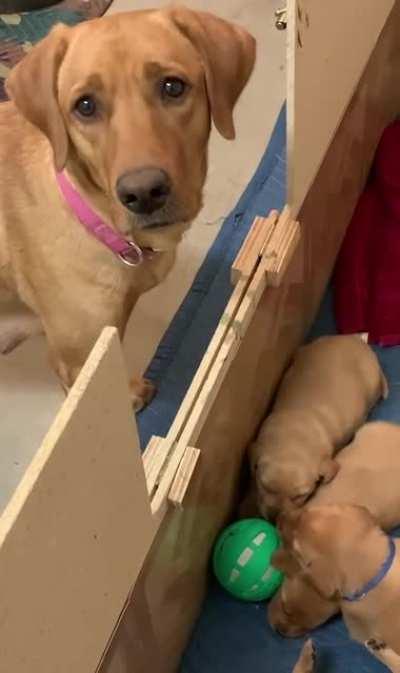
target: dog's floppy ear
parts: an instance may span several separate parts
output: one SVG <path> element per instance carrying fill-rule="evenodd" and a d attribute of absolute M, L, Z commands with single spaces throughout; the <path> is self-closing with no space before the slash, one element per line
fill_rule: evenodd
<path fill-rule="evenodd" d="M 323 598 L 331 600 L 337 597 L 340 589 L 338 576 L 333 564 L 329 562 L 329 559 L 321 557 L 317 559 L 313 559 L 312 563 L 305 569 L 306 573 L 310 581 L 318 592 Z"/>
<path fill-rule="evenodd" d="M 340 587 L 338 573 L 336 567 L 329 557 L 322 554 L 318 554 L 314 551 L 312 559 L 305 557 L 301 543 L 296 532 L 293 539 L 293 550 L 295 553 L 295 557 L 300 566 L 301 570 L 321 596 L 326 599 L 332 599 L 337 597 Z"/>
<path fill-rule="evenodd" d="M 281 547 L 278 550 L 274 552 L 271 559 L 271 563 L 273 567 L 279 570 L 289 577 L 294 575 L 301 571 L 301 567 L 297 561 L 290 552 Z"/>
<path fill-rule="evenodd" d="M 46 135 L 52 146 L 54 155 L 54 161 L 58 171 L 62 170 L 66 163 L 68 151 L 68 137 L 58 102 L 57 81 L 58 71 L 65 54 L 68 44 L 69 27 L 62 25 L 58 25 L 51 31 L 49 35 L 31 49 L 28 53 L 11 72 L 6 83 L 6 89 L 11 99 L 27 120 L 37 127 Z"/>
<path fill-rule="evenodd" d="M 340 469 L 340 465 L 334 460 L 330 458 L 325 458 L 322 462 L 320 467 L 320 471 L 319 473 L 323 483 L 328 483 L 334 479 Z"/>
<path fill-rule="evenodd" d="M 244 29 L 206 12 L 199 12 L 190 10 L 183 7 L 173 7 L 168 10 L 170 17 L 183 34 L 190 40 L 199 53 L 204 67 L 207 91 L 213 120 L 216 127 L 223 137 L 234 140 L 235 134 L 233 118 L 233 109 L 239 96 L 247 82 L 254 67 L 256 52 L 256 46 L 255 39 Z"/>

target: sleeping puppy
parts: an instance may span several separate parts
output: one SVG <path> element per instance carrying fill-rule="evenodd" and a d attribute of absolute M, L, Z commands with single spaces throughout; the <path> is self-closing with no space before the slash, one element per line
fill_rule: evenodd
<path fill-rule="evenodd" d="M 173 266 L 180 240 L 201 208 L 207 168 L 207 149 L 212 120 L 224 138 L 234 139 L 233 109 L 255 63 L 255 40 L 246 30 L 206 12 L 195 12 L 180 6 L 148 11 L 134 11 L 102 17 L 72 27 L 57 25 L 44 40 L 34 46 L 11 72 L 6 85 L 11 101 L 0 105 L 0 165 L 3 169 L 0 190 L 0 300 L 6 290 L 26 307 L 27 315 L 13 324 L 0 322 L 0 353 L 6 353 L 30 335 L 43 330 L 47 338 L 52 364 L 66 390 L 72 385 L 104 326 L 116 326 L 122 339 L 130 314 L 140 295 L 162 282 Z M 131 384 L 133 403 L 137 409 L 151 398 L 151 385 L 137 380 Z"/>
<path fill-rule="evenodd" d="M 389 538 L 366 508 L 353 505 L 323 505 L 307 507 L 303 510 L 294 510 L 286 514 L 282 530 L 285 543 L 304 576 L 323 598 L 338 601 L 345 622 L 352 638 L 362 643 L 375 640 L 400 656 L 400 541 Z"/>
<path fill-rule="evenodd" d="M 323 337 L 303 347 L 296 353 L 292 364 L 284 377 L 271 413 L 264 422 L 256 440 L 250 449 L 250 459 L 257 486 L 260 512 L 267 518 L 272 518 L 287 507 L 297 507 L 303 505 L 320 483 L 328 483 L 336 475 L 339 465 L 333 458 L 336 452 L 346 444 L 365 420 L 370 410 L 379 399 L 387 394 L 387 384 L 376 357 L 371 348 L 358 336 L 343 336 Z"/>
<path fill-rule="evenodd" d="M 319 488 L 306 507 L 333 504 L 347 504 L 364 506 L 370 511 L 382 528 L 388 531 L 400 524 L 400 426 L 385 422 L 373 422 L 365 425 L 358 431 L 352 443 L 341 451 L 337 459 L 340 470 L 333 481 Z M 297 637 L 324 623 L 339 610 L 339 601 L 323 598 L 300 572 L 300 567 L 284 545 L 273 557 L 273 564 L 284 572 L 286 577 L 280 589 L 269 604 L 268 616 L 271 626 L 284 636 Z M 285 514 L 279 518 L 279 524 L 284 533 Z"/>

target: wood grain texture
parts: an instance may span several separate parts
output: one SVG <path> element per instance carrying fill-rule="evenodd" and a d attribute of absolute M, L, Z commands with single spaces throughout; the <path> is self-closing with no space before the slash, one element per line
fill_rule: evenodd
<path fill-rule="evenodd" d="M 246 447 L 255 433 L 270 403 L 272 395 L 293 352 L 302 340 L 315 315 L 332 270 L 343 235 L 363 186 L 382 130 L 400 109 L 400 87 L 396 86 L 400 64 L 400 2 L 396 1 L 395 8 L 375 48 L 365 72 L 308 193 L 298 218 L 303 236 L 279 288 L 266 288 L 262 295 L 243 339 L 208 414 L 195 446 L 201 450 L 201 456 L 187 493 L 184 510 L 170 509 L 160 529 L 135 590 L 125 619 L 115 638 L 101 673 L 145 673 L 149 670 L 144 652 L 157 651 L 160 661 L 151 669 L 153 673 L 174 673 L 204 598 L 210 553 L 216 535 L 232 514 L 235 505 L 241 466 Z M 150 617 L 151 627 L 139 618 L 141 610 Z M 141 601 L 135 611 L 136 591 Z M 136 649 L 134 642 L 142 642 L 142 651 Z"/>
<path fill-rule="evenodd" d="M 273 232 L 278 216 L 278 211 L 272 211 L 267 218 L 261 217 L 256 217 L 236 258 L 233 263 L 231 270 L 231 281 L 234 286 L 241 278 L 249 278 L 253 272 L 258 259 L 260 257 L 264 247 L 268 242 Z"/>
<path fill-rule="evenodd" d="M 319 0 L 289 0 L 288 5 L 288 16 L 287 35 L 289 44 L 287 70 L 288 199 L 295 217 L 296 216 L 323 160 L 324 156 L 356 87 L 387 18 L 394 4 L 394 0 L 336 0 L 332 3 Z"/>
<path fill-rule="evenodd" d="M 0 521 L 0 671 L 24 673 L 92 673 L 96 668 L 153 539 L 155 528 L 151 515 L 144 474 L 121 349 L 116 329 L 109 328 L 104 331 Z"/>

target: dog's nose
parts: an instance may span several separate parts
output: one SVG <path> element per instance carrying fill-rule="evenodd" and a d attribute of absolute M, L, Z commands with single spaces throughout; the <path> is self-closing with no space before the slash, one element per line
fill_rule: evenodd
<path fill-rule="evenodd" d="M 148 167 L 127 172 L 121 176 L 117 181 L 116 188 L 117 194 L 122 204 L 131 211 L 137 214 L 150 214 L 164 206 L 171 191 L 170 180 L 168 174 L 159 168 Z"/>

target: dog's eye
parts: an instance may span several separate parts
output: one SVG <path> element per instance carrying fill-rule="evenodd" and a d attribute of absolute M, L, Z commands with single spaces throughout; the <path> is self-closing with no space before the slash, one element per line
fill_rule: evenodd
<path fill-rule="evenodd" d="M 187 88 L 187 84 L 179 78 L 173 77 L 168 77 L 163 80 L 161 84 L 161 88 L 162 96 L 166 98 L 177 99 L 183 96 Z"/>
<path fill-rule="evenodd" d="M 89 95 L 85 95 L 79 98 L 75 104 L 75 110 L 80 117 L 86 118 L 93 117 L 97 111 L 97 107 L 95 99 Z"/>

